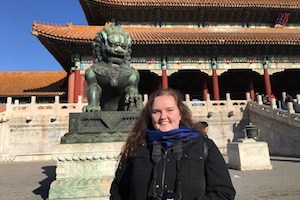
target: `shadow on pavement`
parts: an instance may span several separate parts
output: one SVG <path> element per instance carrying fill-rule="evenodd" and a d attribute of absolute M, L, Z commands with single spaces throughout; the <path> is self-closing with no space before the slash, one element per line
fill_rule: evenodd
<path fill-rule="evenodd" d="M 48 177 L 46 178 L 40 182 L 39 181 L 40 187 L 34 190 L 33 189 L 33 193 L 41 196 L 44 200 L 48 198 L 49 193 L 50 185 L 55 179 L 56 175 L 56 166 L 46 166 L 41 168 L 45 171 L 42 172 Z"/>
<path fill-rule="evenodd" d="M 270 160 L 273 161 L 277 161 L 292 162 L 296 162 L 294 163 L 300 162 L 300 158 L 294 157 L 271 157 Z"/>

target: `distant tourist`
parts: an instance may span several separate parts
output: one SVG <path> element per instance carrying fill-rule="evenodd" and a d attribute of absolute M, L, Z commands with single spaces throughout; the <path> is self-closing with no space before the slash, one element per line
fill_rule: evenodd
<path fill-rule="evenodd" d="M 208 134 L 208 123 L 204 121 L 200 121 L 202 122 L 198 122 L 197 125 L 201 131 L 202 134 L 206 137 L 208 137 L 207 132 Z"/>
<path fill-rule="evenodd" d="M 294 102 L 294 98 L 290 95 L 286 95 L 285 101 L 286 105 L 288 102 Z"/>

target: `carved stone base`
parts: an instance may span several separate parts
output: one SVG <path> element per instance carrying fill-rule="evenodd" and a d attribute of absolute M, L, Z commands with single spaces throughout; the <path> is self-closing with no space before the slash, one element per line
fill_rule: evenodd
<path fill-rule="evenodd" d="M 49 200 L 84 199 L 86 200 L 91 199 L 109 199 L 109 192 L 111 183 L 113 179 L 118 162 L 118 157 L 124 142 L 108 142 L 106 143 L 95 143 L 73 144 L 61 144 L 57 146 L 56 151 L 52 156 L 57 163 L 56 174 L 56 180 L 51 183 L 49 193 Z"/>

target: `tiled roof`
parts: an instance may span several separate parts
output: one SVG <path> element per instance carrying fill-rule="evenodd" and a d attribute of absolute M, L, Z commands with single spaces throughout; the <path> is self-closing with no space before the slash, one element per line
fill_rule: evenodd
<path fill-rule="evenodd" d="M 71 23 L 65 24 L 67 25 L 47 24 L 34 22 L 33 25 L 31 32 L 33 35 L 43 37 L 50 38 L 58 40 L 61 40 L 73 42 L 90 43 L 93 38 L 94 38 L 96 33 L 104 28 L 103 26 L 76 26 Z"/>
<path fill-rule="evenodd" d="M 62 86 L 66 80 L 67 73 L 63 71 L 57 72 L 50 72 L 43 72 L 0 72 L 0 80 L 1 84 L 0 91 L 0 97 L 7 96 L 5 97 L 12 96 L 10 97 L 19 96 L 30 96 L 34 95 L 43 96 L 54 96 L 58 95 L 59 96 L 64 94 Z"/>
<path fill-rule="evenodd" d="M 81 7 L 84 12 L 89 25 L 103 25 L 109 20 L 114 20 L 119 23 L 126 23 L 130 22 L 139 23 L 158 23 L 162 22 L 175 23 L 224 23 L 222 24 L 235 23 L 264 24 L 271 26 L 275 24 L 277 19 L 281 13 L 289 13 L 287 24 L 300 24 L 300 0 L 80 0 Z"/>
<path fill-rule="evenodd" d="M 134 7 L 135 6 L 145 6 L 149 7 L 160 6 L 173 6 L 184 7 L 188 6 L 188 7 L 192 6 L 209 7 L 243 7 L 247 8 L 251 7 L 256 8 L 283 8 L 296 9 L 300 9 L 300 1 L 298 0 L 242 0 L 89 0 L 89 2 L 93 1 L 93 2 L 107 5 L 130 6 Z M 81 0 L 82 2 L 87 0 Z"/>
<path fill-rule="evenodd" d="M 208 45 L 212 44 L 219 45 L 231 45 L 229 44 L 242 45 L 248 44 L 253 45 L 271 44 L 284 45 L 300 45 L 300 29 L 296 28 L 208 28 L 202 28 L 174 27 L 170 28 L 162 27 L 123 27 L 131 36 L 133 45 L 139 45 L 144 44 L 148 45 L 157 44 L 187 44 Z M 33 22 L 32 34 L 41 37 L 51 38 L 56 40 L 83 43 L 91 43 L 98 31 L 102 30 L 105 26 L 77 26 L 70 23 L 66 25 L 50 25 Z"/>

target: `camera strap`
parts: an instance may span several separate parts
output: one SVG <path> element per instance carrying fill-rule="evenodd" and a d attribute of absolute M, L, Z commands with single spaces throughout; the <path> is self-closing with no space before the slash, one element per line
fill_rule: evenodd
<path fill-rule="evenodd" d="M 173 150 L 174 156 L 176 160 L 176 190 L 176 196 L 177 194 L 176 200 L 180 200 L 182 199 L 182 195 L 181 180 L 180 165 L 180 161 L 182 157 L 182 141 L 178 141 L 174 146 Z"/>
<path fill-rule="evenodd" d="M 159 193 L 159 188 L 157 188 L 157 172 L 156 165 L 161 159 L 161 145 L 159 144 L 155 144 L 152 149 L 152 153 L 151 157 L 154 164 L 153 169 L 153 176 L 152 185 L 152 189 L 153 190 L 149 189 L 148 194 L 148 196 L 153 196 L 153 199 L 157 199 L 159 200 L 162 198 L 158 195 Z M 152 193 L 154 194 L 151 194 Z"/>
<path fill-rule="evenodd" d="M 154 145 L 153 146 L 152 153 L 151 157 L 153 161 L 155 164 L 159 162 L 161 159 L 161 144 L 156 144 Z"/>

